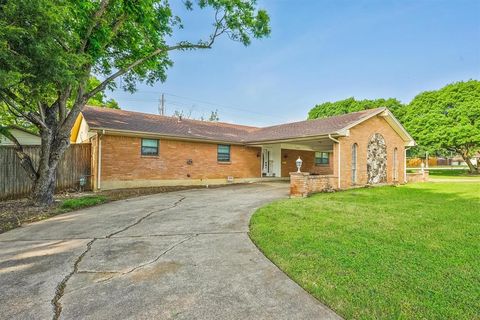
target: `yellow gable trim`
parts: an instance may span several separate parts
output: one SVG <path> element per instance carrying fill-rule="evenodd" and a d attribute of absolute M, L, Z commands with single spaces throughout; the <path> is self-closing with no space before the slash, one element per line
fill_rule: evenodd
<path fill-rule="evenodd" d="M 75 143 L 77 139 L 80 128 L 81 122 L 82 124 L 83 115 L 80 113 L 77 117 L 71 131 L 70 142 L 71 143 Z"/>

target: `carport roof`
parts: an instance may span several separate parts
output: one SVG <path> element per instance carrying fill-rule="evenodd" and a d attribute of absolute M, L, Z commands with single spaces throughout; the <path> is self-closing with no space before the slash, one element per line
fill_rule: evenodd
<path fill-rule="evenodd" d="M 95 107 L 85 107 L 82 112 L 83 116 L 91 130 L 104 130 L 128 133 L 147 134 L 170 137 L 176 137 L 184 139 L 216 141 L 247 144 L 294 139 L 340 134 L 357 124 L 371 117 L 388 110 L 384 108 L 371 109 L 322 119 L 308 120 L 266 127 L 261 128 L 220 122 L 211 122 L 177 118 L 129 111 Z"/>

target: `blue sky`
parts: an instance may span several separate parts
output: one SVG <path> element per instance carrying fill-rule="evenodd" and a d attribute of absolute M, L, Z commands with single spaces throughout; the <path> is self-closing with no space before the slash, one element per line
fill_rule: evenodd
<path fill-rule="evenodd" d="M 423 90 L 434 90 L 452 82 L 471 79 L 480 79 L 480 0 L 467 0 L 363 1 L 319 0 L 262 0 L 258 4 L 270 13 L 272 33 L 270 37 L 253 41 L 249 48 L 225 38 L 221 39 L 212 50 L 173 53 L 174 66 L 168 71 L 168 81 L 153 86 L 139 85 L 137 93 L 131 94 L 117 90 L 106 94 L 118 101 L 122 109 L 156 114 L 161 93 L 165 93 L 167 115 L 176 110 L 190 111 L 193 117 L 208 116 L 211 110 L 218 110 L 221 121 L 262 126 L 305 119 L 309 110 L 317 103 L 354 97 L 359 99 L 395 97 L 406 103 Z M 193 11 L 184 17 L 185 29 L 175 33 L 175 39 L 195 39 L 208 36 L 211 29 L 211 12 Z"/>

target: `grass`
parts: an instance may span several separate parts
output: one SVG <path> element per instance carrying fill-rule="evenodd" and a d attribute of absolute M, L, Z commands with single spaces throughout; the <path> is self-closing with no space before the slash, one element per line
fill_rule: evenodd
<path fill-rule="evenodd" d="M 74 210 L 86 207 L 97 205 L 105 202 L 108 200 L 106 196 L 100 195 L 94 195 L 90 196 L 86 196 L 75 198 L 68 199 L 63 201 L 60 206 L 61 209 Z"/>
<path fill-rule="evenodd" d="M 292 199 L 275 202 L 259 209 L 251 218 L 250 237 L 265 254 L 269 258 L 310 293 L 347 319 L 479 319 L 480 299 L 480 184 L 462 183 L 427 183 L 392 187 L 383 187 L 351 190 L 343 192 L 316 195 L 305 199 Z"/>
<path fill-rule="evenodd" d="M 429 171 L 429 175 L 434 178 L 439 177 L 444 178 L 453 177 L 458 178 L 456 177 L 463 178 L 480 178 L 480 175 L 470 174 L 468 170 L 456 169 L 430 169 Z"/>

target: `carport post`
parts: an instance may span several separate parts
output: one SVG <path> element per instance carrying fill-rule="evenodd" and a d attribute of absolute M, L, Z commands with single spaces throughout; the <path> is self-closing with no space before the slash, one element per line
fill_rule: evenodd
<path fill-rule="evenodd" d="M 327 137 L 331 140 L 336 144 L 338 148 L 338 152 L 337 159 L 338 159 L 337 163 L 338 169 L 337 168 L 338 176 L 338 189 L 342 188 L 341 187 L 341 165 L 340 167 L 341 161 L 341 154 L 340 141 L 332 137 L 330 133 Z"/>

